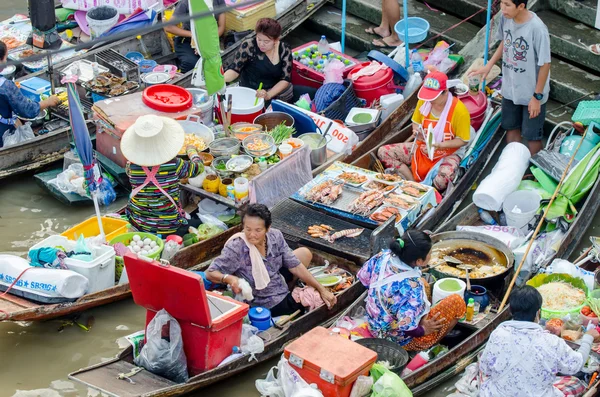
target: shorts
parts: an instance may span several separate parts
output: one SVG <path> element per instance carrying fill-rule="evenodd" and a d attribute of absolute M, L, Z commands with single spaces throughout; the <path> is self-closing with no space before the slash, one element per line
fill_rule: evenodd
<path fill-rule="evenodd" d="M 518 105 L 514 104 L 511 100 L 504 98 L 502 100 L 502 120 L 501 125 L 504 130 L 520 130 L 522 137 L 528 140 L 537 141 L 542 140 L 546 109 L 546 104 L 541 105 L 540 113 L 536 118 L 532 119 L 529 118 L 528 106 Z"/>
<path fill-rule="evenodd" d="M 288 293 L 284 299 L 274 307 L 270 309 L 272 317 L 278 317 L 284 315 L 289 315 L 294 313 L 300 309 L 302 315 L 306 309 L 300 302 L 296 302 L 291 293 Z"/>

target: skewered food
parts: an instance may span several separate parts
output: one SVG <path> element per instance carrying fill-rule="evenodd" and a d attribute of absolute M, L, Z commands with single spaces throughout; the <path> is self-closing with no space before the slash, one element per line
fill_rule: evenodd
<path fill-rule="evenodd" d="M 336 201 L 341 194 L 342 190 L 343 182 L 340 182 L 332 180 L 327 180 L 312 188 L 305 195 L 305 199 L 309 201 L 316 202 L 320 202 L 324 204 L 331 204 Z"/>
<path fill-rule="evenodd" d="M 382 204 L 384 198 L 384 194 L 379 191 L 372 190 L 363 193 L 354 201 L 350 204 L 349 209 L 352 213 L 364 216 L 366 216 L 375 208 Z"/>
<path fill-rule="evenodd" d="M 309 226 L 307 231 L 310 236 L 316 238 L 321 238 L 332 243 L 338 239 L 344 237 L 353 238 L 359 236 L 365 230 L 361 228 L 347 229 L 336 232 L 334 230 L 331 226 L 323 224 L 320 225 L 315 225 Z"/>
<path fill-rule="evenodd" d="M 376 175 L 376 178 L 380 180 L 389 182 L 394 183 L 402 181 L 404 179 L 400 176 L 398 175 L 388 174 L 384 174 L 380 173 Z"/>
<path fill-rule="evenodd" d="M 428 190 L 426 187 L 418 183 L 410 181 L 405 181 L 402 186 L 400 186 L 399 190 L 408 195 L 414 197 L 418 198 L 424 195 Z"/>
<path fill-rule="evenodd" d="M 344 172 L 337 177 L 350 183 L 355 184 L 359 184 L 364 183 L 367 179 L 367 177 L 356 172 Z"/>
<path fill-rule="evenodd" d="M 408 196 L 392 193 L 384 198 L 384 203 L 393 206 L 401 208 L 405 210 L 408 210 L 414 206 L 418 205 L 418 202 Z"/>

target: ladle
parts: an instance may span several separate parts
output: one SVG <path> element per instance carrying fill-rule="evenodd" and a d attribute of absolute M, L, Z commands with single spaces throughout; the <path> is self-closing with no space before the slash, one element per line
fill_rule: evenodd
<path fill-rule="evenodd" d="M 332 121 L 328 126 L 325 132 L 322 136 L 321 140 L 317 146 L 317 147 L 321 147 L 322 145 L 320 144 L 324 142 L 327 135 L 333 123 Z"/>
<path fill-rule="evenodd" d="M 469 271 L 474 269 L 476 267 L 472 265 L 465 264 L 460 260 L 456 258 L 449 256 L 445 256 L 443 260 L 449 263 L 455 264 L 457 269 L 464 270 L 466 274 L 466 288 L 470 293 L 471 289 L 471 288 L 469 276 Z"/>

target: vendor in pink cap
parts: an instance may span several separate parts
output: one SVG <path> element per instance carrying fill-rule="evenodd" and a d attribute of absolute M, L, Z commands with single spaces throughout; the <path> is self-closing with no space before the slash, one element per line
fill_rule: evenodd
<path fill-rule="evenodd" d="M 453 179 L 461 161 L 461 156 L 470 139 L 470 115 L 465 105 L 448 90 L 448 75 L 438 71 L 433 71 L 426 76 L 423 85 L 418 93 L 419 100 L 412 118 L 413 134 L 415 142 L 385 145 L 378 149 L 378 157 L 387 168 L 397 168 L 406 179 L 421 182 L 429 180 L 438 191 L 444 191 Z M 430 134 L 431 150 L 427 149 L 426 140 Z"/>

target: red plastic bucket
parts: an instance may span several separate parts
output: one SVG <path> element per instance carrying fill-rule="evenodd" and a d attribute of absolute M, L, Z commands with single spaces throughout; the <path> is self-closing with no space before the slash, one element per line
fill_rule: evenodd
<path fill-rule="evenodd" d="M 396 87 L 393 81 L 394 74 L 391 68 L 387 67 L 385 69 L 377 71 L 376 73 L 370 76 L 362 76 L 353 81 L 354 90 L 357 97 L 366 100 L 368 106 L 370 106 L 374 101 L 379 99 L 381 96 L 391 94 L 396 92 Z M 371 62 L 365 62 L 359 65 L 358 65 L 348 74 L 348 78 L 351 79 L 353 75 L 362 69 L 370 65 Z"/>
<path fill-rule="evenodd" d="M 474 95 L 467 93 L 459 96 L 459 98 L 464 104 L 467 108 L 470 114 L 471 118 L 471 125 L 476 131 L 480 128 L 484 120 L 487 107 L 487 96 L 483 92 L 479 91 L 478 94 Z"/>

